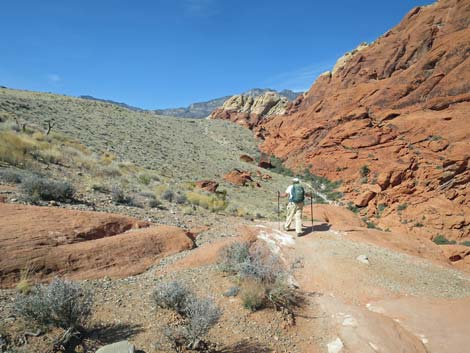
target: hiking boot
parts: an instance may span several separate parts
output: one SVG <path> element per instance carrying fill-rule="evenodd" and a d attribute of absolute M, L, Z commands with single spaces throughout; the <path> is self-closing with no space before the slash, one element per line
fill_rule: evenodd
<path fill-rule="evenodd" d="M 298 237 L 301 237 L 302 235 L 302 233 L 296 233 L 297 238 Z"/>

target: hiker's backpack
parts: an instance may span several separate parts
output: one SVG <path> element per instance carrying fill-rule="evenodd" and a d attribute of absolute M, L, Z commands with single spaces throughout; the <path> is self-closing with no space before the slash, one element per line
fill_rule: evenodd
<path fill-rule="evenodd" d="M 291 197 L 290 201 L 295 203 L 299 203 L 304 202 L 305 194 L 304 188 L 300 185 L 296 184 L 294 184 L 291 191 Z"/>

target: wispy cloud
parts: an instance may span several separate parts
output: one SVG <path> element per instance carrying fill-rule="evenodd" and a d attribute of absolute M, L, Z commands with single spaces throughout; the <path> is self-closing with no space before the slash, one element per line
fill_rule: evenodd
<path fill-rule="evenodd" d="M 283 72 L 273 76 L 267 80 L 265 84 L 275 89 L 290 89 L 296 91 L 304 91 L 308 90 L 318 76 L 322 73 L 332 68 L 334 64 L 334 60 L 333 62 L 328 62 L 316 63 L 303 67 L 294 70 Z"/>
<path fill-rule="evenodd" d="M 47 77 L 48 82 L 52 84 L 56 84 L 62 81 L 62 77 L 59 75 L 54 73 L 52 74 L 48 74 Z"/>
<path fill-rule="evenodd" d="M 184 4 L 185 8 L 184 8 L 186 15 L 193 17 L 210 17 L 218 13 L 216 6 L 216 0 L 184 0 Z"/>

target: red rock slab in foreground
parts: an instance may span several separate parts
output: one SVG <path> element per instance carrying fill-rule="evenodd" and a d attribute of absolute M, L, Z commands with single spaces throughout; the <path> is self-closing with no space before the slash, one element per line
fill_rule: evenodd
<path fill-rule="evenodd" d="M 0 246 L 2 253 L 0 260 L 0 287 L 4 288 L 14 286 L 19 279 L 22 270 L 30 269 L 33 281 L 49 280 L 55 276 L 62 276 L 75 279 L 93 279 L 105 276 L 123 277 L 143 272 L 160 258 L 194 247 L 194 243 L 187 232 L 177 227 L 161 226 L 152 226 L 147 222 L 143 222 L 133 218 L 112 214 L 93 212 L 86 212 L 54 208 L 4 204 L 0 204 Z M 143 226 L 148 228 L 136 229 Z"/>

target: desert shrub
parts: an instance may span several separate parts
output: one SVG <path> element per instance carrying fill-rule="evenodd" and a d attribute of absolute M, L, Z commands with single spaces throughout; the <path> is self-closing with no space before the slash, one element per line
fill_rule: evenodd
<path fill-rule="evenodd" d="M 116 204 L 130 204 L 130 203 L 132 200 L 132 198 L 125 194 L 123 190 L 117 187 L 113 187 L 111 191 L 112 201 Z"/>
<path fill-rule="evenodd" d="M 139 183 L 143 184 L 144 185 L 149 185 L 152 179 L 150 175 L 146 174 L 139 174 L 137 178 L 138 178 Z"/>
<path fill-rule="evenodd" d="M 456 241 L 454 240 L 449 240 L 443 235 L 440 234 L 433 238 L 433 242 L 438 245 L 443 245 L 456 244 Z"/>
<path fill-rule="evenodd" d="M 186 305 L 189 299 L 195 295 L 181 282 L 177 281 L 173 281 L 166 283 L 160 283 L 155 289 L 153 293 L 153 299 L 156 305 L 161 308 L 174 310 L 179 313 L 183 315 L 185 312 Z"/>
<path fill-rule="evenodd" d="M 266 296 L 268 301 L 274 306 L 277 310 L 284 309 L 291 313 L 292 313 L 294 309 L 302 307 L 305 302 L 305 298 L 294 288 L 288 284 L 286 278 L 279 277 L 273 284 L 268 287 Z"/>
<path fill-rule="evenodd" d="M 240 294 L 243 306 L 247 309 L 254 312 L 264 307 L 266 300 L 266 290 L 265 286 L 261 283 L 257 281 L 251 280 L 253 281 L 246 281 L 244 284 Z"/>
<path fill-rule="evenodd" d="M 347 207 L 349 210 L 355 213 L 358 213 L 359 212 L 359 208 L 356 206 L 355 206 L 353 202 L 348 202 Z"/>
<path fill-rule="evenodd" d="M 44 177 L 34 176 L 30 176 L 22 180 L 21 189 L 27 196 L 30 201 L 35 202 L 41 200 L 49 201 L 51 200 L 62 201 L 66 201 L 72 199 L 75 191 L 73 186 L 69 182 L 51 180 Z"/>
<path fill-rule="evenodd" d="M 19 294 L 15 299 L 14 309 L 17 315 L 28 321 L 32 321 L 41 326 L 46 327 L 58 327 L 66 330 L 70 328 L 75 329 L 79 329 L 84 325 L 91 314 L 92 303 L 93 299 L 91 292 L 85 290 L 77 283 L 59 279 L 54 279 L 48 286 L 42 285 L 34 287 L 29 295 Z"/>
<path fill-rule="evenodd" d="M 159 208 L 161 205 L 161 201 L 159 199 L 155 198 L 151 199 L 149 199 L 148 204 L 150 208 Z"/>
<path fill-rule="evenodd" d="M 21 183 L 22 179 L 22 173 L 9 169 L 3 169 L 1 170 L 0 171 L 0 180 L 7 183 L 17 184 Z"/>
<path fill-rule="evenodd" d="M 361 177 L 368 177 L 370 173 L 370 168 L 366 165 L 365 165 L 360 168 L 360 173 Z"/>
<path fill-rule="evenodd" d="M 237 296 L 240 291 L 240 288 L 237 286 L 231 286 L 224 294 L 223 292 L 223 296 L 228 297 L 233 297 Z"/>
<path fill-rule="evenodd" d="M 34 142 L 20 134 L 10 131 L 0 131 L 0 161 L 13 165 L 24 165 L 27 161 L 27 157 L 30 153 L 36 149 Z"/>
<path fill-rule="evenodd" d="M 462 242 L 459 244 L 470 247 L 470 241 L 465 241 L 463 242 Z"/>
<path fill-rule="evenodd" d="M 217 323 L 223 313 L 212 300 L 208 298 L 202 298 L 192 297 L 187 301 L 184 312 L 187 321 L 183 328 L 183 333 L 188 341 L 188 348 L 197 349 L 200 343 L 211 328 Z"/>
<path fill-rule="evenodd" d="M 96 172 L 96 175 L 101 176 L 114 178 L 122 175 L 121 171 L 118 166 L 117 166 L 113 163 L 109 164 L 99 167 Z"/>
<path fill-rule="evenodd" d="M 177 194 L 175 200 L 177 204 L 185 204 L 187 201 L 187 197 L 185 195 L 181 194 Z"/>
<path fill-rule="evenodd" d="M 397 211 L 401 211 L 405 210 L 408 206 L 408 204 L 406 203 L 405 203 L 398 205 L 397 210 Z"/>
<path fill-rule="evenodd" d="M 173 201 L 175 197 L 175 193 L 170 189 L 168 189 L 164 191 L 161 196 L 162 198 L 163 199 L 170 202 L 174 202 Z"/>
<path fill-rule="evenodd" d="M 188 202 L 194 205 L 202 207 L 209 210 L 213 212 L 219 211 L 225 209 L 227 206 L 227 202 L 224 194 L 217 194 L 215 195 L 196 192 L 188 192 L 186 195 Z"/>
<path fill-rule="evenodd" d="M 280 258 L 276 255 L 271 253 L 267 248 L 255 245 L 251 247 L 248 261 L 243 262 L 240 267 L 239 274 L 242 278 L 253 279 L 265 283 L 274 283 L 278 277 L 285 274 Z"/>
<path fill-rule="evenodd" d="M 227 246 L 222 249 L 219 255 L 219 263 L 220 269 L 224 272 L 230 273 L 234 274 L 239 272 L 243 263 L 249 261 L 249 253 L 250 243 L 242 243 L 236 242 Z"/>

